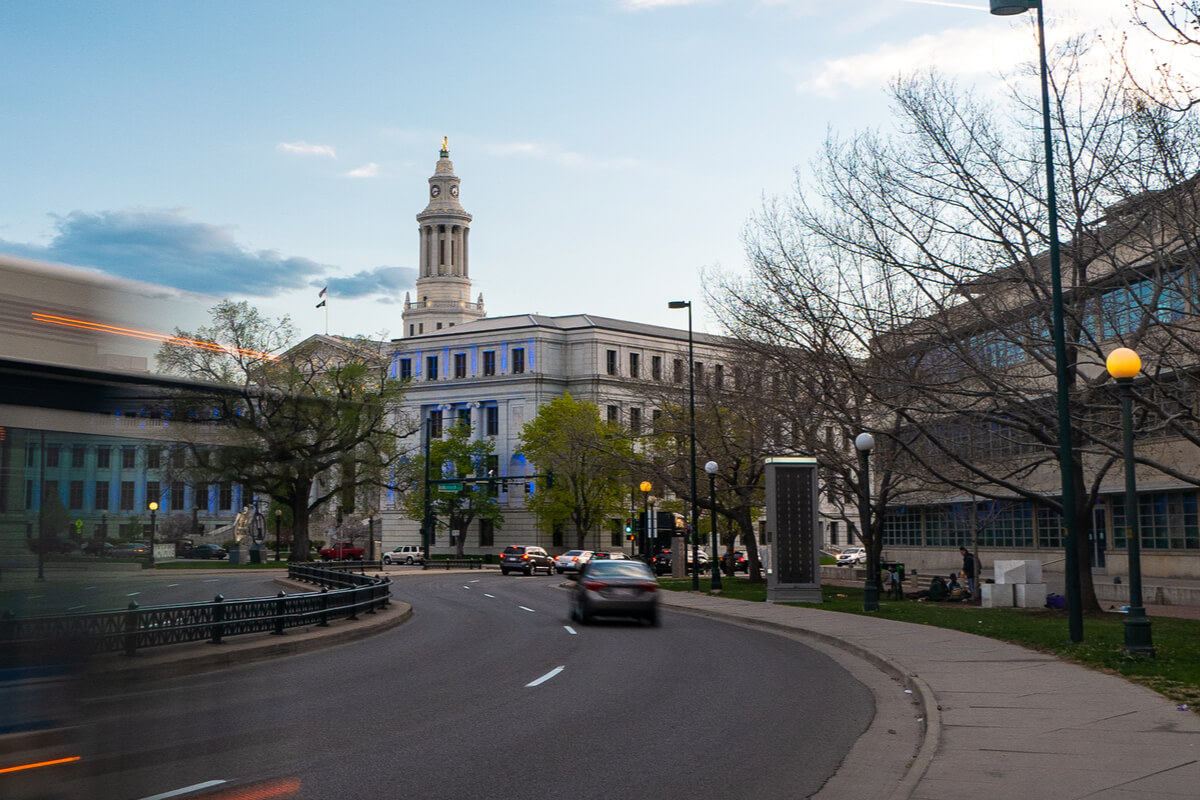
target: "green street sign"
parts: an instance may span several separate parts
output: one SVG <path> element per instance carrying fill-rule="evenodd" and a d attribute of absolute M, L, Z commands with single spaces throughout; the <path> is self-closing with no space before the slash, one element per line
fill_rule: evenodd
<path fill-rule="evenodd" d="M 81 529 L 83 526 L 83 521 L 80 519 L 76 519 L 74 523 L 74 525 L 77 531 Z"/>
<path fill-rule="evenodd" d="M 460 481 L 455 483 L 443 483 L 438 485 L 438 491 L 445 493 L 452 493 L 461 491 L 463 489 L 463 485 Z"/>

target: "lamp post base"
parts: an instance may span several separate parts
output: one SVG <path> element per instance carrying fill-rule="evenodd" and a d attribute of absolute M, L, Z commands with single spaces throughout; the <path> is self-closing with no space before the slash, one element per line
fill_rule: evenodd
<path fill-rule="evenodd" d="M 1130 607 L 1124 622 L 1124 646 L 1123 651 L 1126 655 L 1139 657 L 1154 658 L 1156 654 L 1152 641 L 1151 622 L 1146 615 L 1143 607 Z"/>
<path fill-rule="evenodd" d="M 864 584 L 863 607 L 863 611 L 877 611 L 880 609 L 879 600 L 881 589 L 879 582 L 869 580 Z"/>

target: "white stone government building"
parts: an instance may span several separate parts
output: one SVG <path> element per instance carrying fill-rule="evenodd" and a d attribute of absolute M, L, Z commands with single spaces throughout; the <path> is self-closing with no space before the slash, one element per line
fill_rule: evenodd
<path fill-rule="evenodd" d="M 471 218 L 459 202 L 460 183 L 444 144 L 433 176 L 429 179 L 428 204 L 419 214 L 419 275 L 415 289 L 416 299 L 406 298 L 402 337 L 385 345 L 394 378 L 410 379 L 404 411 L 423 420 L 432 417 L 435 436 L 460 420 L 469 420 L 474 437 L 489 437 L 495 441 L 495 475 L 510 480 L 499 495 L 505 513 L 503 527 L 494 531 L 478 522 L 472 523 L 464 545 L 473 554 L 499 553 L 509 543 L 537 544 L 551 548 L 567 546 L 571 534 L 555 534 L 525 511 L 524 501 L 538 469 L 519 453 L 518 438 L 523 425 L 535 417 L 540 406 L 565 394 L 597 404 L 603 416 L 635 431 L 651 424 L 654 412 L 643 392 L 646 379 L 687 387 L 687 331 L 581 314 L 561 316 L 525 315 L 485 317 L 483 298 L 471 299 L 469 235 Z M 380 502 L 384 549 L 401 544 L 420 544 L 419 522 L 405 517 L 400 496 L 388 491 Z M 696 361 L 720 369 L 721 338 L 694 333 Z M 588 541 L 589 547 L 618 548 L 623 544 L 617 526 L 626 514 Z M 447 552 L 451 546 L 445 526 L 439 528 L 432 552 Z"/>

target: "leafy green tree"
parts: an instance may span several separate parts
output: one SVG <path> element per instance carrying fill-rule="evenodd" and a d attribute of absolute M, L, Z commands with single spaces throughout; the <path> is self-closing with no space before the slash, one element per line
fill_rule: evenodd
<path fill-rule="evenodd" d="M 525 425 L 520 435 L 520 445 L 523 453 L 544 473 L 553 474 L 553 482 L 542 480 L 538 491 L 528 498 L 527 506 L 538 516 L 554 525 L 570 523 L 575 527 L 576 547 L 583 548 L 587 534 L 596 529 L 609 515 L 622 513 L 632 447 L 629 439 L 601 420 L 598 407 L 594 403 L 578 401 L 567 394 L 540 407 L 536 417 Z"/>
<path fill-rule="evenodd" d="M 464 481 L 469 478 L 487 478 L 489 460 L 494 454 L 494 442 L 490 439 L 471 440 L 471 426 L 461 423 L 449 429 L 445 438 L 435 440 L 430 444 L 431 480 L 464 479 L 461 489 L 451 492 L 433 490 L 430 495 L 433 512 L 437 520 L 443 520 L 454 539 L 456 555 L 462 558 L 468 528 L 474 520 L 489 522 L 497 528 L 503 525 L 503 514 L 492 485 L 483 481 Z M 424 457 L 407 461 L 404 481 L 411 489 L 406 493 L 405 506 L 409 518 L 419 520 L 424 519 Z"/>
<path fill-rule="evenodd" d="M 212 389 L 187 393 L 178 399 L 185 416 L 212 422 L 225 443 L 214 445 L 212 438 L 191 441 L 195 475 L 202 480 L 231 480 L 290 509 L 294 532 L 292 560 L 306 559 L 309 549 L 308 521 L 311 513 L 335 497 L 341 497 L 340 512 L 351 513 L 358 492 L 380 486 L 397 456 L 397 435 L 391 413 L 403 394 L 400 382 L 387 378 L 387 364 L 374 342 L 316 337 L 293 347 L 294 329 L 288 317 L 270 321 L 247 303 L 225 300 L 214 307 L 212 323 L 192 333 L 176 330 L 175 338 L 161 345 L 157 363 L 165 371 L 212 384 Z"/>

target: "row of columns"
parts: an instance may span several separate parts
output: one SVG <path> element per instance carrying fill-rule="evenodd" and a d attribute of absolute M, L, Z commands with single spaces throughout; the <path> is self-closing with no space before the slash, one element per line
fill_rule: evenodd
<path fill-rule="evenodd" d="M 468 265 L 467 250 L 469 227 L 454 225 L 448 234 L 444 225 L 422 227 L 421 266 L 421 277 L 444 275 L 468 277 Z"/>

